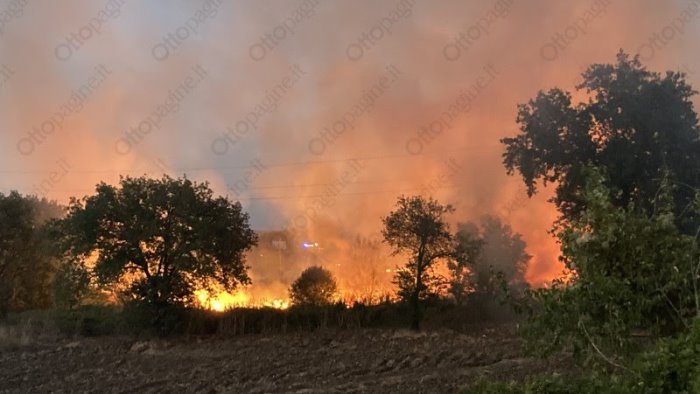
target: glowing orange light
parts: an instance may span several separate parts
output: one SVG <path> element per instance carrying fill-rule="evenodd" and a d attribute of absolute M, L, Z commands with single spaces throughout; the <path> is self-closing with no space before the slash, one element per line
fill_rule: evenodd
<path fill-rule="evenodd" d="M 262 304 L 266 307 L 269 307 L 277 309 L 288 309 L 291 303 L 287 300 L 277 299 L 273 299 L 275 300 L 265 302 Z"/>
<path fill-rule="evenodd" d="M 249 296 L 242 292 L 237 292 L 233 294 L 223 291 L 214 293 L 212 296 L 208 290 L 198 290 L 194 292 L 199 304 L 199 306 L 214 311 L 222 312 L 237 307 L 243 307 L 249 305 Z"/>

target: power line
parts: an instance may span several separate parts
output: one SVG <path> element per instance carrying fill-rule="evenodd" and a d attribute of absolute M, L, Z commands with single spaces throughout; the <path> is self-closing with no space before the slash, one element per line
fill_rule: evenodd
<path fill-rule="evenodd" d="M 449 152 L 470 151 L 489 151 L 485 145 L 481 147 L 467 147 L 445 150 L 440 153 L 432 154 L 391 154 L 374 156 L 341 158 L 335 159 L 285 162 L 269 164 L 262 162 L 264 168 L 279 168 L 299 166 L 328 164 L 348 162 L 352 161 L 383 160 L 401 159 L 421 157 L 443 157 L 445 153 Z M 256 165 L 243 165 L 239 166 L 194 167 L 163 168 L 149 173 L 163 171 L 178 172 L 185 172 L 218 171 L 223 172 L 233 170 L 240 170 L 256 168 Z M 144 170 L 114 169 L 98 169 L 94 170 L 80 169 L 69 169 L 68 173 L 83 174 L 146 174 L 150 171 Z M 0 170 L 0 174 L 36 174 L 56 172 L 56 169 L 36 169 L 32 170 Z M 500 145 L 488 146 L 491 148 L 501 148 Z"/>

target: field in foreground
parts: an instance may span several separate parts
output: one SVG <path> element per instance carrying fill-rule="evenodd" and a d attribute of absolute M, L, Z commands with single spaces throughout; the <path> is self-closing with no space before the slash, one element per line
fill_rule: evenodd
<path fill-rule="evenodd" d="M 469 335 L 448 331 L 414 333 L 401 330 L 326 331 L 310 333 L 247 336 L 227 339 L 186 339 L 140 341 L 127 338 L 96 338 L 68 340 L 52 344 L 36 344 L 4 350 L 0 353 L 0 392 L 126 392 L 153 393 L 157 392 L 250 393 L 441 393 L 454 392 L 481 377 L 521 380 L 528 375 L 563 368 L 565 363 L 532 359 L 522 356 L 522 344 L 511 329 L 486 329 Z"/>

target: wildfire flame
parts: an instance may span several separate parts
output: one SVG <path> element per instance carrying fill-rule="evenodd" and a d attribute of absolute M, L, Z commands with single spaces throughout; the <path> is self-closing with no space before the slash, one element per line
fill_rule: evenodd
<path fill-rule="evenodd" d="M 277 299 L 267 300 L 260 302 L 254 302 L 249 294 L 243 291 L 232 293 L 221 291 L 212 292 L 204 289 L 195 291 L 195 295 L 197 298 L 198 306 L 202 308 L 218 312 L 224 312 L 236 308 L 245 308 L 266 307 L 285 310 L 289 308 L 290 304 L 289 300 L 283 299 Z"/>
<path fill-rule="evenodd" d="M 198 290 L 194 292 L 200 307 L 214 311 L 221 312 L 232 309 L 236 307 L 244 307 L 249 305 L 250 298 L 246 293 L 242 292 L 230 293 L 222 291 L 210 293 L 208 290 Z"/>
<path fill-rule="evenodd" d="M 288 309 L 290 305 L 290 304 L 289 300 L 277 299 L 272 299 L 274 300 L 264 302 L 262 306 L 278 309 L 283 309 L 281 310 Z"/>

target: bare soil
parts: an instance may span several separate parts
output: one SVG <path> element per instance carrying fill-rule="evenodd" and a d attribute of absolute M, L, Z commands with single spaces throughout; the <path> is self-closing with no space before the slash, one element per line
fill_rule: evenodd
<path fill-rule="evenodd" d="M 34 392 L 155 393 L 199 392 L 204 393 L 454 393 L 483 376 L 501 380 L 522 380 L 528 375 L 563 369 L 568 361 L 545 361 L 523 357 L 521 340 L 509 328 L 498 328 L 467 335 L 450 331 L 425 332 L 417 333 L 401 330 L 368 330 L 245 336 L 233 338 L 200 338 L 138 341 L 132 338 L 86 338 L 0 350 L 0 392 L 17 393 Z"/>

